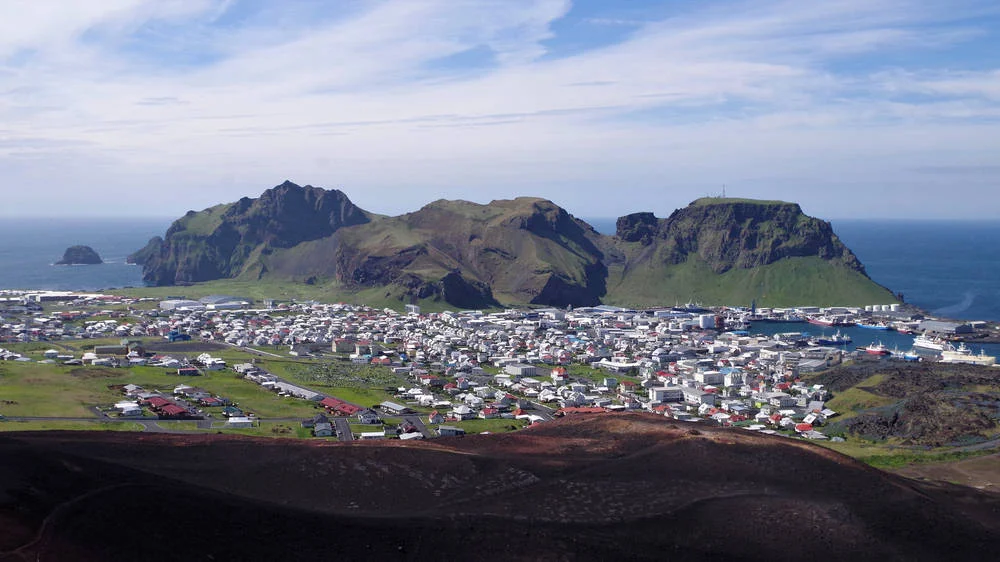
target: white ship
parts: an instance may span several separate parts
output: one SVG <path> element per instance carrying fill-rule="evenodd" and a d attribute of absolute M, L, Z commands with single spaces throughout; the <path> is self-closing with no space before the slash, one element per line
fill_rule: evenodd
<path fill-rule="evenodd" d="M 946 350 L 942 351 L 941 363 L 963 363 L 986 366 L 993 366 L 996 362 L 996 357 L 986 355 L 985 350 L 981 350 L 979 355 L 975 355 L 963 343 L 955 350 Z"/>
<path fill-rule="evenodd" d="M 923 334 L 914 338 L 913 347 L 922 350 L 929 350 L 938 352 L 951 351 L 955 351 L 955 347 L 949 342 L 940 338 L 924 336 Z"/>

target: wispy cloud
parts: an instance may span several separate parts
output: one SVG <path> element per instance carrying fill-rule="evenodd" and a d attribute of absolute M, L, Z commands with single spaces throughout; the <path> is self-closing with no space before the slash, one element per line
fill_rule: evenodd
<path fill-rule="evenodd" d="M 722 182 L 749 196 L 792 198 L 844 217 L 858 196 L 872 197 L 880 186 L 905 179 L 913 189 L 908 199 L 927 213 L 943 212 L 935 191 L 951 179 L 946 173 L 923 173 L 920 167 L 978 166 L 982 182 L 1000 148 L 1000 135 L 988 124 L 1000 116 L 1000 74 L 996 60 L 980 54 L 981 41 L 997 43 L 1000 7 L 985 1 L 882 0 L 729 2 L 629 3 L 629 9 L 575 7 L 565 0 L 392 0 L 270 3 L 245 0 L 117 0 L 78 2 L 0 0 L 1 13 L 19 15 L 0 21 L 0 117 L 6 130 L 0 142 L 0 171 L 22 184 L 66 186 L 66 210 L 85 207 L 92 191 L 149 187 L 138 200 L 184 210 L 254 193 L 284 178 L 345 189 L 360 204 L 382 212 L 399 212 L 441 195 L 482 200 L 528 193 L 551 197 L 581 215 L 619 213 L 645 208 L 666 212 Z M 560 50 L 573 26 L 622 28 L 613 42 Z M 981 213 L 985 206 L 956 199 L 948 214 Z M 24 154 L 36 154 L 37 168 L 26 167 Z M 620 196 L 605 200 L 610 185 Z"/>

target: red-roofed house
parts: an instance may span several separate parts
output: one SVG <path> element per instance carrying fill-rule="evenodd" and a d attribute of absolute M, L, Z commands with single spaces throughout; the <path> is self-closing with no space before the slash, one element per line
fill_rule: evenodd
<path fill-rule="evenodd" d="M 172 404 L 172 402 L 162 397 L 158 396 L 153 396 L 148 398 L 145 402 L 151 407 L 155 409 L 164 407 L 164 406 Z"/>
<path fill-rule="evenodd" d="M 161 416 L 172 417 L 184 417 L 189 415 L 189 412 L 185 409 L 175 404 L 168 404 L 159 409 L 159 413 Z"/>

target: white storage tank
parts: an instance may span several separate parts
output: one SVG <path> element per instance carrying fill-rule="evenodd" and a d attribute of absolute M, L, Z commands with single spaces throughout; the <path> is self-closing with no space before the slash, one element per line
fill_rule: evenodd
<path fill-rule="evenodd" d="M 891 304 L 890 306 L 890 310 L 893 312 L 898 312 L 900 309 L 900 304 L 896 303 L 897 304 Z"/>
<path fill-rule="evenodd" d="M 699 327 L 702 329 L 713 329 L 716 327 L 715 320 L 715 315 L 707 314 L 703 314 L 698 317 Z"/>

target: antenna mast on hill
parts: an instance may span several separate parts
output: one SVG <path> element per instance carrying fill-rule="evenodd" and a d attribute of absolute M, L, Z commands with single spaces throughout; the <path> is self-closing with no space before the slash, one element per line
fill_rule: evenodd
<path fill-rule="evenodd" d="M 726 198 L 726 186 L 727 185 L 723 184 L 722 189 L 722 198 Z"/>

